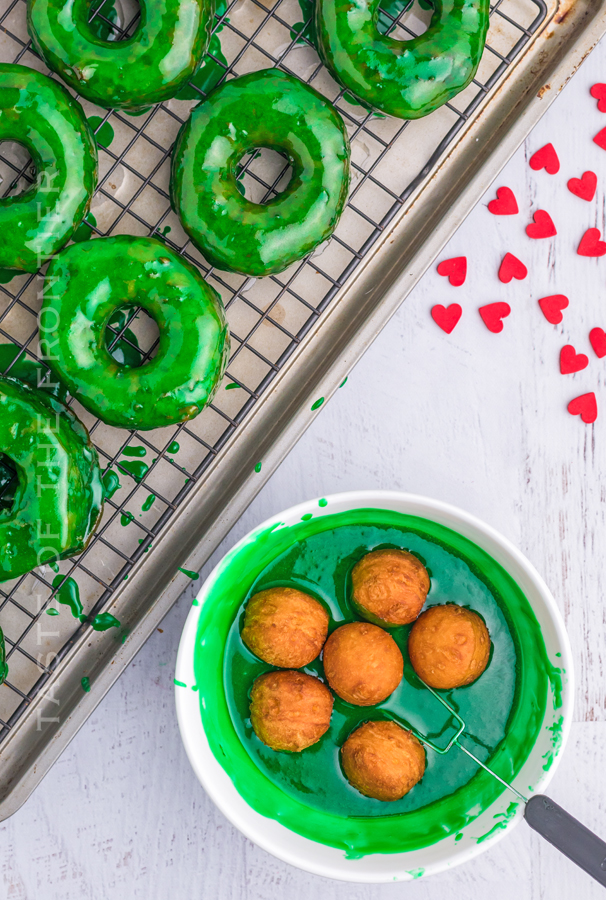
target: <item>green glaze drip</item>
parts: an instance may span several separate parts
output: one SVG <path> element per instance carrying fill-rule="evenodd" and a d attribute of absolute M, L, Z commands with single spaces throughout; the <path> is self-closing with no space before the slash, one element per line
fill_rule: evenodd
<path fill-rule="evenodd" d="M 141 508 L 145 512 L 150 510 L 156 499 L 156 494 L 150 493 L 144 502 Z"/>
<path fill-rule="evenodd" d="M 94 618 L 91 624 L 93 629 L 97 631 L 105 631 L 112 627 L 120 627 L 120 621 L 109 613 L 101 613 Z"/>
<path fill-rule="evenodd" d="M 18 271 L 0 268 L 0 284 L 4 284 L 9 283 L 12 279 L 18 275 L 23 273 L 18 272 Z"/>
<path fill-rule="evenodd" d="M 92 31 L 94 35 L 104 41 L 109 41 L 114 40 L 116 35 L 110 23 L 114 24 L 118 24 L 118 14 L 115 8 L 115 0 L 102 0 L 99 2 L 94 1 L 91 5 L 99 14 L 94 16 L 88 24 L 88 28 Z"/>
<path fill-rule="evenodd" d="M 336 698 L 330 728 L 320 742 L 300 754 L 279 754 L 258 741 L 250 725 L 248 693 L 253 680 L 269 668 L 246 649 L 239 636 L 243 607 L 249 595 L 267 587 L 288 584 L 319 597 L 331 615 L 331 629 L 354 618 L 349 598 L 351 569 L 364 553 L 382 547 L 403 547 L 422 557 L 433 579 L 428 605 L 456 601 L 477 610 L 486 622 L 494 645 L 490 665 L 477 683 L 444 695 L 466 721 L 465 745 L 502 777 L 511 782 L 523 764 L 540 731 L 549 695 L 556 695 L 546 667 L 547 656 L 539 625 L 523 593 L 509 575 L 486 553 L 461 535 L 427 520 L 383 510 L 360 510 L 318 517 L 286 527 L 281 522 L 253 534 L 249 541 L 227 555 L 213 579 L 206 601 L 200 608 L 194 660 L 195 683 L 200 686 L 200 714 L 212 752 L 234 783 L 239 793 L 257 812 L 306 837 L 343 850 L 348 858 L 418 849 L 458 833 L 504 793 L 503 787 L 462 753 L 452 751 L 444 757 L 427 748 L 428 768 L 422 781 L 404 798 L 388 805 L 363 796 L 349 786 L 340 769 L 338 748 L 358 724 L 371 718 L 392 718 L 434 737 L 447 730 L 442 708 L 415 678 L 408 662 L 402 684 L 383 704 L 372 710 L 352 707 Z M 393 632 L 405 658 L 408 627 Z M 320 660 L 305 668 L 308 673 L 324 677 Z"/>
<path fill-rule="evenodd" d="M 121 515 L 120 521 L 122 526 L 125 527 L 131 523 L 135 519 L 134 515 L 130 512 L 126 510 Z"/>
<path fill-rule="evenodd" d="M 196 599 L 195 598 L 192 602 L 192 605 L 195 606 L 199 606 L 199 601 Z"/>
<path fill-rule="evenodd" d="M 99 145 L 105 148 L 109 147 L 113 141 L 115 136 L 113 128 L 109 121 L 103 122 L 102 118 L 98 116 L 90 116 L 88 120 L 89 125 L 94 134 L 96 140 Z"/>
<path fill-rule="evenodd" d="M 83 607 L 80 599 L 78 583 L 70 577 L 64 580 L 64 575 L 57 575 L 53 580 L 52 585 L 53 589 L 58 588 L 56 598 L 59 603 L 68 606 L 73 616 L 83 622 L 88 618 L 83 613 Z"/>
<path fill-rule="evenodd" d="M 561 715 L 558 720 L 553 723 L 548 729 L 552 734 L 552 748 L 548 753 L 544 754 L 542 758 L 546 760 L 543 766 L 543 771 L 548 771 L 551 767 L 552 764 L 560 749 L 562 741 L 563 718 Z"/>
<path fill-rule="evenodd" d="M 49 563 L 49 567 L 56 573 L 60 572 L 59 571 L 59 566 L 57 562 L 50 561 Z"/>
<path fill-rule="evenodd" d="M 240 385 L 234 382 L 230 382 L 232 383 L 228 383 L 225 387 L 225 390 L 230 390 L 237 389 L 241 387 Z"/>
<path fill-rule="evenodd" d="M 68 392 L 67 387 L 53 376 L 46 376 L 43 368 L 38 362 L 30 358 L 22 348 L 12 343 L 0 344 L 0 374 L 15 378 L 51 395 L 62 402 L 66 403 Z"/>
<path fill-rule="evenodd" d="M 416 868 L 418 869 L 408 870 L 408 874 L 411 875 L 414 880 L 421 878 L 424 874 L 425 870 L 424 868 Z"/>
<path fill-rule="evenodd" d="M 146 456 L 147 451 L 144 446 L 137 446 L 129 445 L 122 451 L 124 455 L 132 457 L 142 457 Z"/>
<path fill-rule="evenodd" d="M 255 469 L 254 469 L 256 473 L 260 473 L 262 468 L 262 462 L 260 461 L 255 465 Z"/>
<path fill-rule="evenodd" d="M 121 484 L 117 473 L 111 469 L 107 469 L 103 476 L 104 495 L 106 499 L 111 499 L 116 492 L 121 488 Z"/>
<path fill-rule="evenodd" d="M 88 676 L 84 676 L 81 680 L 81 685 L 82 689 L 86 692 L 90 692 L 90 679 Z"/>
<path fill-rule="evenodd" d="M 311 513 L 305 513 L 301 518 L 302 521 L 308 521 L 313 517 Z"/>
<path fill-rule="evenodd" d="M 16 470 L 9 457 L 4 454 L 0 454 L 0 510 L 12 510 L 14 503 L 16 490 L 19 484 L 19 478 Z"/>
<path fill-rule="evenodd" d="M 97 221 L 94 215 L 90 211 L 74 234 L 72 239 L 74 242 L 81 243 L 92 239 L 93 233 L 93 228 L 89 227 L 90 226 L 96 227 Z"/>
<path fill-rule="evenodd" d="M 4 683 L 8 675 L 9 669 L 6 659 L 6 647 L 4 633 L 0 627 L 0 684 Z"/>
<path fill-rule="evenodd" d="M 328 501 L 324 498 L 322 498 L 318 501 L 318 505 L 323 508 L 327 506 L 328 505 Z"/>
<path fill-rule="evenodd" d="M 200 576 L 199 575 L 198 573 L 179 567 L 179 571 L 186 575 L 191 579 L 194 580 L 198 580 Z"/>
<path fill-rule="evenodd" d="M 455 837 L 455 842 L 459 842 L 463 837 L 464 836 L 462 832 L 459 832 Z"/>
<path fill-rule="evenodd" d="M 188 686 L 183 682 L 179 681 L 175 679 L 174 680 L 174 684 L 177 686 L 185 688 Z"/>
<path fill-rule="evenodd" d="M 138 368 L 142 363 L 145 354 L 139 347 L 138 337 L 126 324 L 134 319 L 132 307 L 120 307 L 113 312 L 110 318 L 106 335 L 106 346 L 111 347 L 110 351 L 113 358 L 119 364 Z M 120 338 L 116 341 L 116 333 L 121 334 Z"/>
<path fill-rule="evenodd" d="M 130 461 L 120 461 L 119 465 L 121 469 L 128 471 L 131 476 L 138 482 L 141 482 L 149 470 L 149 465 L 148 465 L 142 461 L 136 460 Z"/>
<path fill-rule="evenodd" d="M 59 615 L 59 610 L 54 607 L 50 607 L 50 608 L 46 610 L 46 614 L 50 616 L 55 616 Z"/>
<path fill-rule="evenodd" d="M 220 23 L 215 25 L 209 44 L 207 53 L 203 58 L 201 65 L 183 89 L 177 94 L 176 99 L 185 101 L 194 100 L 200 100 L 218 84 L 228 68 L 228 63 L 222 51 L 219 34 L 229 22 L 229 18 L 225 18 Z M 225 0 L 219 0 L 216 6 L 215 13 L 216 18 L 220 20 L 225 14 L 227 6 Z"/>
<path fill-rule="evenodd" d="M 494 816 L 494 818 L 499 820 L 489 831 L 480 837 L 476 838 L 477 843 L 481 843 L 490 838 L 499 831 L 505 829 L 511 819 L 515 816 L 517 808 L 520 804 L 517 802 L 511 802 L 505 813 L 500 813 Z"/>
<path fill-rule="evenodd" d="M 321 397 L 313 403 L 310 410 L 314 411 L 320 408 L 323 404 L 325 400 L 325 397 Z"/>
<path fill-rule="evenodd" d="M 341 388 L 347 383 L 348 379 L 347 375 L 344 380 L 343 380 L 339 386 L 339 388 Z"/>
<path fill-rule="evenodd" d="M 173 454 L 173 455 L 179 452 L 180 448 L 180 445 L 176 440 L 172 442 L 171 443 L 167 449 L 167 453 Z"/>

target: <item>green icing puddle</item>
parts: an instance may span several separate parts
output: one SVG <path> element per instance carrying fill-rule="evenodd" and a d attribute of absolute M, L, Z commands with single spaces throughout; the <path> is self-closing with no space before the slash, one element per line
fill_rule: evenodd
<path fill-rule="evenodd" d="M 107 469 L 102 477 L 104 489 L 104 494 L 106 499 L 111 499 L 116 492 L 121 486 L 117 473 L 111 469 Z"/>
<path fill-rule="evenodd" d="M 53 589 L 58 588 L 56 598 L 59 603 L 68 606 L 73 616 L 83 622 L 88 619 L 83 612 L 83 607 L 80 598 L 78 583 L 71 577 L 66 578 L 60 574 L 53 579 L 52 584 Z"/>
<path fill-rule="evenodd" d="M 556 680 L 562 676 L 549 665 L 539 625 L 526 598 L 511 577 L 485 552 L 459 534 L 426 520 L 389 511 L 368 509 L 314 518 L 288 527 L 278 524 L 254 536 L 249 543 L 228 555 L 200 612 L 194 662 L 195 680 L 200 689 L 200 712 L 212 752 L 241 795 L 256 811 L 313 840 L 342 849 L 349 858 L 418 849 L 458 833 L 503 793 L 503 787 L 455 747 L 444 757 L 427 748 L 427 770 L 421 782 L 399 802 L 386 804 L 363 796 L 349 786 L 340 769 L 338 749 L 357 724 L 370 719 L 394 718 L 445 744 L 452 732 L 441 705 L 418 681 L 407 661 L 402 685 L 382 704 L 372 709 L 355 707 L 336 698 L 330 729 L 320 742 L 300 754 L 275 753 L 257 739 L 250 725 L 248 692 L 254 679 L 271 668 L 249 653 L 239 637 L 244 603 L 251 594 L 271 586 L 290 584 L 317 597 L 331 613 L 331 629 L 354 618 L 349 602 L 351 568 L 366 552 L 382 547 L 403 547 L 420 556 L 433 578 L 427 605 L 454 602 L 477 610 L 485 619 L 494 645 L 489 667 L 477 682 L 463 689 L 444 692 L 445 698 L 467 723 L 461 742 L 505 779 L 511 782 L 528 756 L 541 727 L 550 688 L 556 706 L 561 703 Z M 405 656 L 408 627 L 392 632 Z M 322 664 L 318 659 L 304 670 L 323 678 Z M 506 827 L 506 816 L 496 824 L 495 829 Z"/>

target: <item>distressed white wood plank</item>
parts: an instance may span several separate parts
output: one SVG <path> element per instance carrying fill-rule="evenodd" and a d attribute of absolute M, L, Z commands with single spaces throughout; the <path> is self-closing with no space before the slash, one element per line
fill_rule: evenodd
<path fill-rule="evenodd" d="M 494 218 L 485 209 L 492 190 L 469 217 L 440 258 L 467 254 L 470 274 L 463 288 L 454 289 L 431 270 L 263 491 L 227 539 L 216 558 L 259 521 L 302 499 L 345 489 L 382 487 L 414 491 L 454 503 L 480 516 L 513 540 L 544 575 L 565 615 L 573 647 L 579 685 L 572 738 L 553 786 L 553 796 L 591 827 L 605 832 L 606 686 L 604 682 L 606 534 L 603 509 L 606 496 L 606 360 L 596 360 L 586 340 L 591 326 L 606 326 L 606 261 L 577 258 L 574 249 L 587 226 L 605 227 L 606 154 L 590 140 L 606 123 L 587 91 L 594 81 L 606 81 L 606 45 L 597 48 L 495 183 L 513 188 L 522 211 L 518 217 Z M 179 635 L 195 588 L 193 584 L 24 807 L 0 827 L 0 895 L 13 900 L 153 900 L 194 896 L 207 900 L 366 900 L 467 898 L 473 900 L 566 900 L 575 895 L 591 900 L 603 890 L 524 826 L 472 863 L 440 876 L 406 885 L 360 886 L 327 881 L 283 865 L 247 841 L 216 810 L 194 778 L 179 739 L 173 705 L 173 668 Z M 597 392 L 600 414 L 593 428 L 566 414 L 566 402 L 589 389 Z M 555 144 L 563 167 L 556 177 L 530 171 L 526 159 L 548 140 Z M 505 250 L 518 254 L 531 269 L 527 281 L 502 286 L 495 275 Z M 451 336 L 445 336 L 429 318 L 432 304 L 456 302 L 464 306 L 463 318 Z M 559 234 L 553 241 L 530 241 L 523 231 L 536 207 L 550 211 Z M 566 293 L 572 302 L 561 326 L 549 326 L 538 309 L 537 298 L 552 293 Z M 476 309 L 495 300 L 506 300 L 513 309 L 500 336 L 488 333 Z M 565 181 L 587 169 L 598 173 L 598 198 L 590 205 L 569 194 Z M 573 377 L 558 374 L 559 347 L 569 342 L 590 357 L 590 367 Z"/>

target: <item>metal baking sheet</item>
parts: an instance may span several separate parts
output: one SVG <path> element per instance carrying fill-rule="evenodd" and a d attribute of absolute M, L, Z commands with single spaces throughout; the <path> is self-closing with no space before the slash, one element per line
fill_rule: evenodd
<path fill-rule="evenodd" d="M 217 9 L 214 38 L 203 68 L 185 94 L 136 117 L 83 104 L 100 146 L 100 183 L 79 239 L 122 233 L 158 236 L 197 265 L 223 297 L 232 333 L 232 353 L 227 375 L 212 405 L 198 418 L 181 426 L 137 434 L 105 426 L 72 401 L 74 409 L 90 429 L 104 469 L 115 472 L 121 485 L 109 500 L 94 540 L 82 556 L 60 564 L 59 574 L 46 566 L 0 588 L 0 621 L 7 639 L 9 678 L 0 688 L 0 819 L 11 815 L 25 800 L 188 583 L 185 570 L 198 570 L 313 418 L 320 399 L 331 395 L 574 71 L 606 30 L 606 2 L 544 2 L 540 0 L 498 0 L 492 7 L 487 47 L 475 80 L 462 94 L 424 120 L 403 122 L 371 114 L 347 98 L 321 66 L 310 33 L 311 0 L 238 0 Z M 188 240 L 170 206 L 168 188 L 171 146 L 184 119 L 213 83 L 275 64 L 305 80 L 335 103 L 346 123 L 352 146 L 352 182 L 348 204 L 335 235 L 307 259 L 279 275 L 256 280 L 212 270 Z M 41 276 L 12 277 L 0 271 L 0 343 L 16 345 L 18 356 L 2 370 L 9 373 L 26 358 L 46 375 L 38 356 L 36 317 L 40 307 Z M 27 35 L 24 0 L 0 0 L 0 59 L 47 71 L 32 49 Z M 147 316 L 133 308 L 114 323 L 111 344 L 118 357 L 144 361 L 154 355 L 158 332 Z M 240 178 L 245 195 L 260 203 L 288 180 L 288 166 L 278 154 L 263 150 L 242 160 Z M 138 9 L 128 0 L 94 0 L 90 26 L 109 39 L 122 39 L 136 28 Z M 0 143 L 0 197 L 23 191 L 36 175 L 22 147 Z M 408 7 L 387 4 L 380 17 L 383 29 L 401 40 L 424 30 L 431 14 L 426 1 Z M 121 625 L 98 633 L 72 616 L 63 600 L 76 584 L 84 613 L 111 612 Z M 82 677 L 90 680 L 90 691 L 83 690 Z"/>

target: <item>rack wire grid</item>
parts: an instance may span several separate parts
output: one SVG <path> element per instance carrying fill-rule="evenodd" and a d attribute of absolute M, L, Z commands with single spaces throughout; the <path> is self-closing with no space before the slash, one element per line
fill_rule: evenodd
<path fill-rule="evenodd" d="M 312 2 L 299 0 L 236 0 L 216 13 L 213 39 L 200 71 L 183 94 L 138 116 L 100 109 L 81 99 L 99 145 L 100 178 L 90 212 L 76 239 L 113 234 L 155 235 L 198 267 L 223 298 L 232 334 L 232 350 L 228 372 L 213 402 L 198 418 L 175 427 L 137 434 L 103 425 L 71 398 L 69 403 L 89 429 L 104 471 L 117 475 L 107 496 L 103 518 L 87 550 L 76 559 L 61 562 L 56 573 L 45 566 L 0 588 L 0 622 L 5 632 L 9 677 L 0 688 L 0 741 L 5 739 L 95 614 L 104 610 L 136 561 L 146 553 L 178 507 L 329 304 L 419 183 L 432 171 L 457 134 L 500 79 L 546 16 L 544 0 L 497 0 L 491 8 L 490 28 L 485 52 L 474 82 L 452 101 L 423 120 L 405 122 L 369 113 L 337 86 L 320 62 L 313 43 Z M 310 256 L 279 275 L 254 280 L 212 269 L 187 238 L 169 204 L 169 172 L 172 143 L 191 109 L 219 82 L 254 70 L 277 66 L 312 85 L 335 105 L 345 121 L 352 148 L 352 179 L 348 203 L 336 233 Z M 35 368 L 41 387 L 50 373 L 39 357 L 37 323 L 43 276 L 0 272 L 0 328 L 1 372 L 18 376 L 24 368 Z M 124 308 L 111 323 L 108 345 L 118 360 L 140 364 L 154 355 L 158 328 L 139 308 Z M 0 61 L 19 63 L 49 74 L 28 39 L 25 0 L 0 0 Z M 243 193 L 259 203 L 276 194 L 289 181 L 288 163 L 276 153 L 260 148 L 242 161 L 239 174 Z M 19 144 L 0 143 L 0 197 L 21 193 L 36 178 L 30 158 Z M 382 30 L 403 41 L 424 31 L 432 12 L 426 0 L 412 6 L 384 4 L 379 19 Z M 136 30 L 139 9 L 102 0 L 90 14 L 91 27 L 108 40 L 119 40 Z M 0 471 L 0 495 L 6 508 L 12 501 L 16 476 L 5 456 Z M 83 623 L 66 609 L 57 617 L 58 602 L 77 604 L 76 588 L 86 619 Z M 125 640 L 124 628 L 115 627 L 115 640 Z"/>

